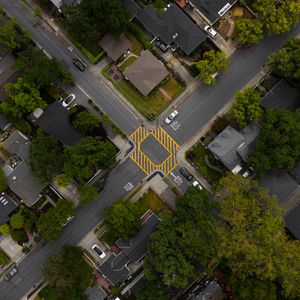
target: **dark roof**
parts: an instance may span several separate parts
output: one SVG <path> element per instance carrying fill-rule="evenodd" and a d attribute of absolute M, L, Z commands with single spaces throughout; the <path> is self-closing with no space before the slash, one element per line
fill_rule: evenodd
<path fill-rule="evenodd" d="M 300 107 L 300 93 L 296 89 L 292 87 L 283 79 L 282 79 L 262 98 L 261 103 L 262 106 L 267 109 L 275 109 L 280 108 L 292 111 L 296 110 L 295 109 Z"/>
<path fill-rule="evenodd" d="M 4 114 L 0 114 L 0 129 L 2 130 L 6 130 L 11 124 L 10 122 Z"/>
<path fill-rule="evenodd" d="M 5 223 L 9 220 L 9 216 L 17 206 L 17 205 L 10 196 L 9 196 L 3 192 L 0 195 L 0 225 Z"/>
<path fill-rule="evenodd" d="M 67 109 L 63 107 L 61 103 L 57 101 L 55 101 L 47 108 L 41 116 L 36 122 L 40 128 L 41 128 L 50 135 L 59 140 L 62 144 L 67 145 L 72 145 L 81 139 L 84 136 L 80 132 L 73 128 L 70 122 Z"/>
<path fill-rule="evenodd" d="M 182 50 L 188 55 L 194 50 L 205 40 L 207 36 L 176 4 L 170 4 L 162 17 L 158 15 L 152 5 L 146 6 L 136 17 L 139 21 L 153 36 L 157 36 L 165 43 L 169 45 L 173 42 Z"/>
<path fill-rule="evenodd" d="M 284 207 L 285 201 L 297 190 L 298 186 L 297 182 L 290 176 L 289 176 L 287 172 L 280 170 L 274 170 L 267 172 L 265 176 L 260 180 L 261 185 L 268 189 L 271 195 L 276 195 L 280 204 Z"/>
<path fill-rule="evenodd" d="M 122 3 L 124 7 L 125 7 L 128 12 L 130 16 L 130 18 L 131 18 L 138 14 L 141 9 L 134 0 L 122 0 Z"/>
<path fill-rule="evenodd" d="M 300 240 L 300 203 L 299 203 L 285 216 L 285 220 L 286 226 L 293 235 L 299 240 Z"/>
<path fill-rule="evenodd" d="M 296 180 L 299 185 L 300 183 L 300 162 L 297 162 L 294 167 L 290 173 L 292 177 Z"/>
<path fill-rule="evenodd" d="M 129 40 L 128 40 L 123 33 L 119 38 L 115 38 L 112 34 L 108 33 L 102 38 L 99 42 L 100 47 L 104 49 L 110 58 L 114 60 L 115 61 L 127 50 L 131 48 L 131 44 Z"/>
<path fill-rule="evenodd" d="M 124 72 L 124 74 L 133 85 L 145 96 L 149 94 L 151 90 L 153 90 L 168 74 L 168 72 L 164 65 L 148 50 L 145 50 L 140 56 L 137 60 L 135 60 L 132 64 L 128 66 Z"/>
<path fill-rule="evenodd" d="M 41 185 L 32 174 L 29 167 L 25 161 L 21 161 L 14 169 L 11 168 L 10 174 L 7 174 L 7 179 L 9 188 L 25 202 L 27 206 L 31 206 L 40 198 L 40 194 L 46 185 Z"/>
<path fill-rule="evenodd" d="M 221 300 L 223 299 L 223 295 L 222 290 L 219 284 L 215 281 L 211 281 L 206 287 L 205 289 L 198 294 L 193 296 L 191 299 L 194 300 Z"/>
<path fill-rule="evenodd" d="M 237 0 L 188 0 L 212 23 L 212 24 L 216 22 L 236 1 L 237 3 Z"/>
<path fill-rule="evenodd" d="M 107 294 L 104 291 L 99 285 L 94 285 L 93 287 L 89 287 L 86 291 L 87 297 L 88 295 L 88 300 L 102 300 L 106 299 Z"/>
<path fill-rule="evenodd" d="M 21 132 L 19 130 L 15 130 L 4 142 L 3 145 L 4 149 L 10 153 L 11 154 L 17 154 L 22 160 L 26 160 L 28 158 L 30 149 L 30 142 L 26 136 Z"/>
<path fill-rule="evenodd" d="M 105 277 L 109 279 L 113 284 L 117 284 L 124 280 L 128 276 L 129 272 L 127 268 L 128 263 L 133 262 L 137 262 L 144 257 L 147 252 L 147 246 L 150 239 L 150 235 L 156 228 L 156 226 L 159 221 L 158 217 L 153 213 L 145 222 L 142 227 L 140 231 L 132 238 L 128 241 L 124 241 L 123 239 L 118 239 L 116 244 L 122 251 L 118 255 L 114 255 L 109 258 L 105 263 L 101 265 L 99 269 Z"/>

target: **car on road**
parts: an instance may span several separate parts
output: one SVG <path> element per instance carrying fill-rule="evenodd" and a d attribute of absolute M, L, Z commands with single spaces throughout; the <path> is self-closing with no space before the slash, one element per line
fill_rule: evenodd
<path fill-rule="evenodd" d="M 17 266 L 16 266 L 12 269 L 11 270 L 11 271 L 5 275 L 5 280 L 8 281 L 18 272 Z"/>
<path fill-rule="evenodd" d="M 170 124 L 178 115 L 179 114 L 177 110 L 174 110 L 172 113 L 165 118 L 165 122 L 166 124 Z"/>
<path fill-rule="evenodd" d="M 192 185 L 196 188 L 200 190 L 202 190 L 203 189 L 199 182 L 196 180 L 194 181 L 193 181 Z"/>
<path fill-rule="evenodd" d="M 72 104 L 75 100 L 76 98 L 74 94 L 71 94 L 67 96 L 62 102 L 62 106 L 66 108 Z"/>
<path fill-rule="evenodd" d="M 188 170 L 182 167 L 179 171 L 181 175 L 189 181 L 192 181 L 194 177 L 193 176 Z"/>
<path fill-rule="evenodd" d="M 98 254 L 101 259 L 105 258 L 106 257 L 106 253 L 96 244 L 95 243 L 92 247 L 93 250 Z"/>
<path fill-rule="evenodd" d="M 64 224 L 62 225 L 65 226 L 74 219 L 74 216 L 69 216 L 66 220 Z"/>
<path fill-rule="evenodd" d="M 73 60 L 72 58 L 72 62 L 82 73 L 86 68 L 86 67 L 78 58 L 74 58 Z"/>
<path fill-rule="evenodd" d="M 208 34 L 209 36 L 213 38 L 217 37 L 218 34 L 217 33 L 211 26 L 205 26 L 204 29 Z"/>

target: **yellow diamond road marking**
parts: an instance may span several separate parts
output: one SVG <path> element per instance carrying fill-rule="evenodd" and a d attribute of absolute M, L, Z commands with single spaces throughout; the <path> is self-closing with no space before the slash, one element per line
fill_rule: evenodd
<path fill-rule="evenodd" d="M 132 152 L 130 156 L 135 163 L 148 175 L 152 173 L 152 172 L 156 170 L 160 170 L 167 175 L 176 167 L 177 163 L 176 157 L 176 153 L 179 148 L 178 144 L 169 136 L 167 132 L 160 127 L 157 128 L 150 132 L 147 128 L 140 127 L 130 136 L 136 145 L 136 148 L 134 152 Z M 150 135 L 151 135 L 169 152 L 169 156 L 160 164 L 156 164 L 149 158 L 148 158 L 146 154 L 141 151 L 140 147 L 141 143 Z"/>

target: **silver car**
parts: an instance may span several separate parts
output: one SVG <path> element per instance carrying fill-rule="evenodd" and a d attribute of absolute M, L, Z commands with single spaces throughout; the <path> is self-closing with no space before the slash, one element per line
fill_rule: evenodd
<path fill-rule="evenodd" d="M 177 116 L 179 114 L 177 110 L 174 110 L 167 118 L 166 116 L 165 122 L 166 124 L 170 124 Z"/>
<path fill-rule="evenodd" d="M 217 33 L 213 28 L 209 26 L 205 26 L 204 29 L 209 35 L 209 36 L 213 38 L 217 37 L 218 34 Z"/>
<path fill-rule="evenodd" d="M 71 94 L 67 96 L 62 102 L 62 106 L 66 108 L 70 106 L 75 100 L 76 98 L 74 94 Z"/>

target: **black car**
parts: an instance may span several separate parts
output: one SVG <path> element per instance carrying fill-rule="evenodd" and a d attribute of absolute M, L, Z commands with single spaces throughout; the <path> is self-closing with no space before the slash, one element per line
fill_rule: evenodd
<path fill-rule="evenodd" d="M 78 58 L 74 58 L 72 61 L 72 62 L 79 70 L 83 72 L 86 68 L 86 67 Z"/>
<path fill-rule="evenodd" d="M 5 280 L 9 281 L 18 271 L 17 267 L 16 266 L 12 269 L 11 270 L 11 271 L 5 275 Z"/>
<path fill-rule="evenodd" d="M 181 175 L 189 181 L 192 181 L 194 177 L 193 176 L 189 171 L 184 168 L 180 168 L 179 173 L 180 171 Z"/>

